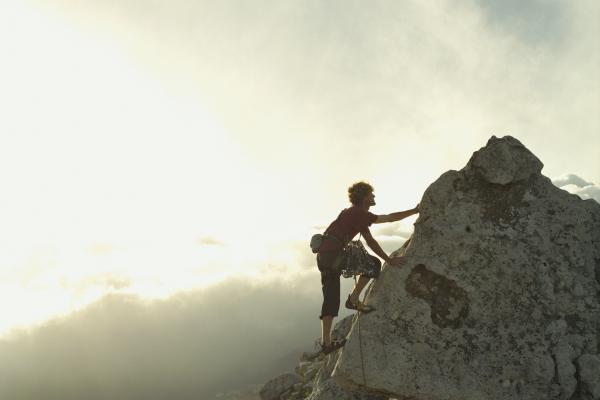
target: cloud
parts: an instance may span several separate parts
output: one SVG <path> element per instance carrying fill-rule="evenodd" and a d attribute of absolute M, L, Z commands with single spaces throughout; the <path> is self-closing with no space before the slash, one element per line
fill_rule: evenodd
<path fill-rule="evenodd" d="M 376 238 L 382 248 L 388 255 L 394 252 L 400 248 L 408 238 L 408 237 L 405 238 L 397 236 L 384 236 Z M 375 253 L 371 251 L 371 253 Z"/>
<path fill-rule="evenodd" d="M 421 192 L 444 171 L 463 167 L 470 152 L 484 145 L 490 135 L 514 134 L 544 162 L 549 177 L 568 160 L 572 169 L 595 179 L 600 167 L 594 151 L 599 145 L 599 83 L 593 79 L 600 65 L 596 49 L 598 2 L 544 3 L 512 1 L 509 6 L 483 1 L 422 3 L 417 1 L 329 2 L 264 1 L 258 8 L 245 1 L 221 2 L 174 0 L 167 5 L 139 0 L 37 1 L 36 13 L 55 19 L 55 29 L 35 30 L 36 19 L 13 22 L 23 32 L 10 46 L 29 48 L 33 58 L 11 57 L 9 73 L 15 95 L 48 99 L 43 106 L 49 143 L 73 143 L 71 154 L 79 156 L 48 175 L 65 176 L 75 162 L 90 183 L 86 190 L 76 190 L 74 204 L 92 204 L 100 187 L 105 199 L 94 224 L 108 237 L 131 237 L 185 229 L 192 233 L 199 224 L 228 233 L 234 232 L 236 217 L 222 218 L 223 211 L 271 226 L 265 232 L 279 232 L 321 211 L 324 221 L 338 205 L 351 181 L 363 178 L 395 195 L 397 204 Z M 65 47 L 61 57 L 46 57 L 55 47 L 33 46 L 64 30 L 78 44 Z M 198 173 L 216 189 L 211 207 L 197 207 L 208 200 L 189 183 Z M 95 60 L 112 61 L 113 53 L 125 57 L 126 75 L 115 66 L 116 82 Z M 98 114 L 95 107 L 85 107 L 85 114 L 61 113 L 75 103 L 106 105 L 112 112 Z M 79 126 L 96 127 L 87 134 L 95 146 L 71 142 Z M 236 204 L 234 193 L 253 193 L 245 197 L 256 212 L 248 213 Z M 48 97 L 47 84 L 58 89 L 77 87 L 67 97 Z M 15 121 L 10 130 L 26 150 L 28 140 Z M 575 143 L 583 143 L 579 157 L 567 157 L 562 150 Z M 116 149 L 119 163 L 102 164 L 102 156 Z M 106 115 L 130 115 L 129 125 L 118 124 Z M 28 177 L 37 178 L 44 169 L 33 163 Z M 31 218 L 30 226 L 40 226 L 37 216 L 23 211 L 23 218 Z M 83 64 L 76 54 L 94 54 L 91 62 Z M 512 28 L 536 25 L 532 35 Z M 145 150 L 140 153 L 138 132 L 151 132 L 142 138 Z M 17 163 L 26 154 L 7 150 Z M 101 77 L 100 85 L 88 85 L 90 76 Z M 542 37 L 539 26 L 550 27 L 550 35 Z M 154 160 L 168 152 L 170 157 L 158 165 Z M 15 77 L 25 63 L 31 72 Z M 22 115 L 36 113 L 27 102 Z M 251 233 L 256 223 L 239 224 Z M 24 226 L 23 219 L 14 217 L 13 226 Z M 124 214 L 103 218 L 112 209 Z M 111 182 L 107 175 L 117 179 L 117 186 L 98 182 Z M 63 189 L 73 187 L 70 179 L 65 179 Z M 80 209 L 77 216 L 89 215 L 88 209 Z M 56 204 L 71 204 L 56 196 Z M 129 154 L 136 154 L 136 163 L 130 163 Z M 52 104 L 61 114 L 47 111 Z M 101 132 L 113 132 L 111 141 Z M 64 71 L 59 80 L 52 72 Z M 99 40 L 82 40 L 88 34 Z M 141 185 L 128 184 L 134 177 Z"/>
<path fill-rule="evenodd" d="M 402 238 L 407 239 L 411 235 L 413 230 L 412 226 L 408 226 L 404 221 L 399 223 L 390 223 L 382 224 L 372 227 L 372 231 L 373 235 L 398 236 Z"/>
<path fill-rule="evenodd" d="M 268 1 L 256 8 L 241 0 L 226 3 L 174 1 L 167 7 L 138 0 L 102 2 L 62 2 L 65 11 L 84 27 L 90 21 L 118 36 L 115 26 L 128 30 L 129 51 L 144 61 L 146 67 L 160 72 L 163 81 L 181 85 L 180 79 L 212 99 L 214 109 L 233 131 L 247 154 L 268 171 L 286 172 L 287 180 L 299 183 L 288 188 L 291 197 L 305 197 L 306 185 L 328 187 L 352 176 L 381 176 L 381 169 L 393 169 L 401 157 L 403 164 L 419 165 L 419 176 L 412 179 L 422 186 L 435 179 L 440 171 L 462 167 L 455 162 L 484 143 L 492 134 L 517 136 L 540 156 L 552 175 L 565 156 L 561 151 L 573 141 L 587 143 L 580 158 L 570 160 L 574 169 L 589 174 L 600 169 L 593 150 L 600 145 L 597 133 L 600 123 L 595 112 L 600 101 L 598 81 L 593 79 L 600 65 L 596 49 L 599 27 L 595 18 L 600 3 L 592 1 L 568 2 L 517 1 L 501 2 L 486 0 L 460 2 L 375 1 L 368 4 L 342 1 L 320 2 Z M 309 210 L 319 199 L 306 199 Z"/>
<path fill-rule="evenodd" d="M 131 295 L 119 294 L 108 295 L 84 309 L 65 317 L 56 319 L 27 331 L 13 333 L 9 338 L 0 341 L 0 398 L 13 399 L 37 398 L 66 400 L 119 398 L 124 399 L 210 399 L 214 393 L 265 382 L 283 372 L 292 370 L 301 352 L 312 349 L 315 341 L 320 335 L 320 322 L 318 318 L 322 298 L 319 274 L 298 274 L 285 281 L 258 284 L 233 278 L 207 289 L 183 292 L 161 301 L 147 301 Z M 342 280 L 343 293 L 350 290 L 351 280 Z M 350 313 L 341 308 L 340 318 Z"/>
<path fill-rule="evenodd" d="M 87 290 L 91 286 L 97 286 L 101 288 L 112 290 L 118 290 L 127 288 L 131 286 L 132 282 L 130 278 L 121 276 L 116 276 L 109 273 L 104 273 L 102 274 L 98 274 L 83 278 L 73 282 L 68 282 L 63 279 L 62 286 L 63 288 L 74 287 L 80 292 Z"/>
<path fill-rule="evenodd" d="M 552 179 L 552 183 L 556 186 L 573 194 L 577 195 L 584 200 L 589 199 L 593 199 L 600 204 L 600 185 L 587 181 L 580 177 L 574 174 L 564 174 L 556 178 Z"/>
<path fill-rule="evenodd" d="M 105 255 L 109 254 L 113 252 L 117 249 L 114 245 L 106 243 L 94 243 L 88 246 L 88 251 L 93 254 L 101 255 Z"/>
<path fill-rule="evenodd" d="M 316 254 L 312 253 L 312 252 L 306 243 L 300 249 L 299 247 L 297 254 L 297 258 L 300 268 L 307 270 L 316 268 Z"/>
<path fill-rule="evenodd" d="M 282 369 L 285 359 L 290 370 L 289 355 L 311 347 L 312 340 L 318 335 L 319 286 L 299 281 L 307 288 L 291 293 L 288 288 L 276 285 L 255 286 L 247 282 L 232 279 L 209 289 L 178 294 L 165 301 L 146 302 L 134 296 L 110 295 L 81 311 L 64 318 L 51 321 L 27 333 L 16 334 L 0 343 L 0 398 L 88 399 L 125 398 L 162 399 L 166 398 L 189 399 L 204 398 L 217 391 L 267 380 Z"/>
<path fill-rule="evenodd" d="M 525 1 L 513 0 L 496 1 L 492 0 L 478 0 L 477 2 L 486 13 L 488 23 L 496 29 L 502 30 L 506 35 L 515 35 L 532 45 L 546 45 L 556 43 L 566 33 L 567 23 L 567 14 L 568 3 L 556 1 L 552 2 L 536 0 Z"/>
<path fill-rule="evenodd" d="M 219 240 L 213 237 L 208 236 L 204 236 L 199 239 L 199 243 L 202 245 L 222 245 L 223 243 Z"/>
<path fill-rule="evenodd" d="M 552 182 L 555 186 L 560 187 L 565 186 L 571 184 L 581 188 L 591 185 L 594 183 L 586 181 L 582 178 L 574 174 L 564 174 L 560 176 L 552 179 Z"/>
<path fill-rule="evenodd" d="M 582 188 L 575 185 L 565 185 L 560 188 L 567 191 L 570 193 L 578 195 L 581 198 L 585 200 L 588 199 L 593 199 L 600 204 L 600 186 L 596 185 L 590 185 Z"/>

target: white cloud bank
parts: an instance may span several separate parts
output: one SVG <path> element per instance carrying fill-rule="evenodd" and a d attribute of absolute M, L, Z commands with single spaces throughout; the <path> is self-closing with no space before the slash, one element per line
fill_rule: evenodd
<path fill-rule="evenodd" d="M 595 183 L 589 182 L 578 176 L 573 174 L 564 174 L 560 176 L 552 179 L 552 183 L 556 186 L 578 196 L 583 199 L 593 199 L 600 204 L 600 185 Z"/>
<path fill-rule="evenodd" d="M 311 350 L 315 339 L 320 336 L 320 322 L 318 318 L 321 298 L 318 274 L 295 276 L 295 282 L 276 282 L 266 285 L 257 285 L 238 279 L 230 279 L 208 289 L 180 293 L 163 301 L 144 301 L 135 296 L 115 294 L 107 296 L 88 307 L 67 317 L 50 321 L 28 332 L 14 333 L 11 338 L 0 340 L 0 399 L 45 399 L 49 400 L 102 399 L 212 399 L 215 393 L 254 384 L 262 384 L 282 371 L 293 370 L 301 351 Z"/>

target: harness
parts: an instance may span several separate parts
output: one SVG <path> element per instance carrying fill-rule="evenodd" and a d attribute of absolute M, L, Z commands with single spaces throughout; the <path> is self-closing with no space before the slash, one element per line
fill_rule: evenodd
<path fill-rule="evenodd" d="M 330 233 L 324 233 L 323 236 L 328 237 L 334 238 L 337 241 L 344 247 L 345 246 L 345 242 L 341 239 L 334 235 Z"/>

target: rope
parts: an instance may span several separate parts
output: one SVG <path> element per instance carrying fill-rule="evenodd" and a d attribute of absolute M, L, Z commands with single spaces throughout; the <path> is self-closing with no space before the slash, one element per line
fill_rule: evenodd
<path fill-rule="evenodd" d="M 360 316 L 361 312 L 357 310 L 356 322 L 358 326 L 359 344 L 360 355 L 361 363 L 361 368 L 364 388 L 367 386 L 365 369 L 363 352 L 362 339 L 360 323 Z M 365 291 L 363 297 L 363 304 L 366 300 L 368 289 L 369 288 L 365 288 Z M 355 285 L 357 285 L 356 273 L 354 276 Z M 360 240 L 361 236 L 360 234 L 358 240 Z M 360 297 L 359 300 L 360 302 Z"/>
<path fill-rule="evenodd" d="M 367 385 L 365 367 L 363 351 L 363 342 L 361 330 L 360 321 L 361 311 L 357 311 L 355 323 L 358 325 L 359 345 L 361 363 L 361 367 L 363 382 L 363 386 L 366 387 Z M 372 290 L 372 283 L 365 290 L 362 303 L 364 304 L 366 302 L 366 298 L 371 288 Z M 358 284 L 357 279 L 357 274 L 355 269 L 353 276 L 356 285 Z M 359 237 L 358 242 L 360 243 L 361 234 Z M 358 262 L 365 261 L 363 260 Z M 360 303 L 360 297 L 359 300 Z"/>
<path fill-rule="evenodd" d="M 364 387 L 367 387 L 366 378 L 364 361 L 363 352 L 362 339 L 360 323 L 360 316 L 361 312 L 359 310 L 357 313 L 356 320 L 358 327 L 359 340 L 359 344 L 361 363 L 361 367 Z M 366 289 L 364 294 L 363 297 L 363 303 L 365 302 L 367 294 L 368 289 Z M 356 275 L 354 275 L 355 285 L 356 283 Z"/>
<path fill-rule="evenodd" d="M 361 367 L 364 387 L 368 386 L 367 385 L 366 378 L 364 361 L 362 343 L 362 338 L 360 324 L 360 316 L 361 312 L 358 310 L 356 317 L 356 322 L 358 326 L 359 344 L 361 363 Z M 366 289 L 365 287 L 365 292 L 363 296 L 363 303 L 365 303 L 368 292 L 373 288 L 372 282 Z M 406 241 L 400 249 L 402 255 L 404 255 L 407 247 L 412 237 Z M 357 284 L 356 275 L 354 275 L 355 284 Z"/>

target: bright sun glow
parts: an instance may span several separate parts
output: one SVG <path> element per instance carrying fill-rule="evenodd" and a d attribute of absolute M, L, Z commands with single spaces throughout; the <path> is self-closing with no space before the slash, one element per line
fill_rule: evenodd
<path fill-rule="evenodd" d="M 151 297 L 165 297 L 177 290 L 206 286 L 233 274 L 253 277 L 267 254 L 264 245 L 277 235 L 267 233 L 258 238 L 252 228 L 269 216 L 261 208 L 262 196 L 247 196 L 251 192 L 265 193 L 271 183 L 268 177 L 252 183 L 261 174 L 246 163 L 240 147 L 196 97 L 167 91 L 133 63 L 116 44 L 70 28 L 59 20 L 34 11 L 19 3 L 6 5 L 0 14 L 0 44 L 11 55 L 2 61 L 0 83 L 4 94 L 0 97 L 2 144 L 0 151 L 0 175 L 3 185 L 0 212 L 3 228 L 0 232 L 0 290 L 2 294 L 0 331 L 77 309 L 111 291 L 131 292 Z M 239 196 L 245 197 L 243 211 Z M 279 231 L 279 238 L 291 234 Z"/>

